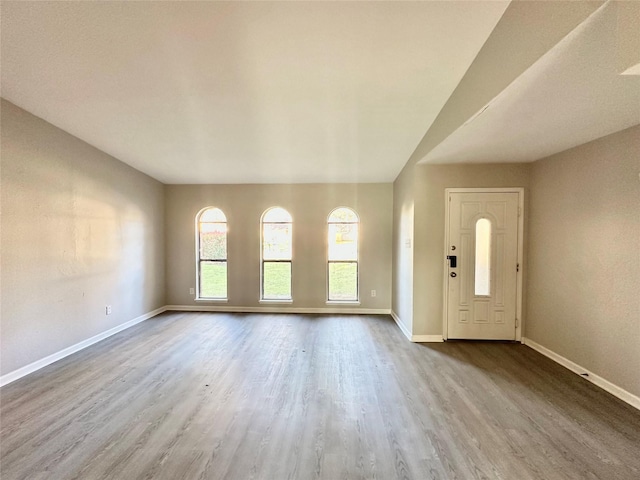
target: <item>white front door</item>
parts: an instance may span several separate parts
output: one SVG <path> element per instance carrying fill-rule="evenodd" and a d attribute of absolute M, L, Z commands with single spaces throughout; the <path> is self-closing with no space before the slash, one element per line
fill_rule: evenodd
<path fill-rule="evenodd" d="M 449 192 L 449 197 L 447 269 L 447 339 L 516 340 L 517 293 L 519 192 Z"/>

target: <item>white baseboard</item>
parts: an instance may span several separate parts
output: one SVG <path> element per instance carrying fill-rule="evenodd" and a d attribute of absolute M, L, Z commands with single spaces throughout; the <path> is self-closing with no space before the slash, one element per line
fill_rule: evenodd
<path fill-rule="evenodd" d="M 528 338 L 523 338 L 523 343 L 533 349 L 558 363 L 568 369 L 620 399 L 632 406 L 640 410 L 640 397 L 633 394 L 586 369 L 572 361 L 560 355 Z"/>
<path fill-rule="evenodd" d="M 391 311 L 391 315 L 395 322 L 398 326 L 404 335 L 410 340 L 412 339 L 412 335 L 411 333 L 405 326 L 402 322 L 398 315 L 392 310 Z"/>
<path fill-rule="evenodd" d="M 282 313 L 305 314 L 351 314 L 374 315 L 387 315 L 391 314 L 391 309 L 374 309 L 346 307 L 322 307 L 318 308 L 302 307 L 268 306 L 246 307 L 219 305 L 166 305 L 166 311 L 186 311 L 243 313 Z"/>
<path fill-rule="evenodd" d="M 0 387 L 6 385 L 55 362 L 94 344 L 104 339 L 122 331 L 157 315 L 165 311 L 167 307 L 162 307 L 137 317 L 133 319 L 87 339 L 48 356 L 4 375 L 0 377 Z"/>
<path fill-rule="evenodd" d="M 403 333 L 411 342 L 418 343 L 436 343 L 444 341 L 442 335 L 413 335 L 406 327 L 402 322 L 398 315 L 392 310 L 390 314 L 400 329 Z"/>
<path fill-rule="evenodd" d="M 413 335 L 411 340 L 414 342 L 419 343 L 439 343 L 444 342 L 443 336 L 441 335 Z"/>

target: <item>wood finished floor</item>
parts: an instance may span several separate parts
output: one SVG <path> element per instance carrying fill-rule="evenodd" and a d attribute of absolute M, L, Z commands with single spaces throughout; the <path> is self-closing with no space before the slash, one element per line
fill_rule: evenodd
<path fill-rule="evenodd" d="M 618 400 L 527 347 L 513 344 L 455 342 L 421 345 L 408 342 L 389 317 L 166 313 L 132 328 L 1 389 L 0 444 L 2 480 L 25 479 L 328 479 L 568 479 L 637 480 L 640 476 L 640 412 Z"/>

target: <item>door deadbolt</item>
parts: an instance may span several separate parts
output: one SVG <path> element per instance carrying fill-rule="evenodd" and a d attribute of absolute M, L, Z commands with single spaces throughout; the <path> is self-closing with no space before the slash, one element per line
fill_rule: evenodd
<path fill-rule="evenodd" d="M 447 260 L 449 260 L 450 264 L 450 268 L 456 268 L 457 266 L 457 256 L 453 255 L 449 256 L 447 256 Z"/>

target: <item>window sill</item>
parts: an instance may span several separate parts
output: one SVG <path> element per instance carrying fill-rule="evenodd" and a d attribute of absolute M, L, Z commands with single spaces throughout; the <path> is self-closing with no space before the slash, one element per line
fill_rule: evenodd
<path fill-rule="evenodd" d="M 325 302 L 328 305 L 360 305 L 361 303 L 360 301 L 356 300 L 347 300 L 343 301 L 335 300 L 329 300 Z"/>
<path fill-rule="evenodd" d="M 259 303 L 272 304 L 292 304 L 294 300 L 290 299 L 261 299 L 260 298 Z"/>
<path fill-rule="evenodd" d="M 197 302 L 204 302 L 223 303 L 228 303 L 228 299 L 224 299 L 220 298 L 221 299 L 213 298 L 204 298 L 196 297 L 194 300 Z"/>

